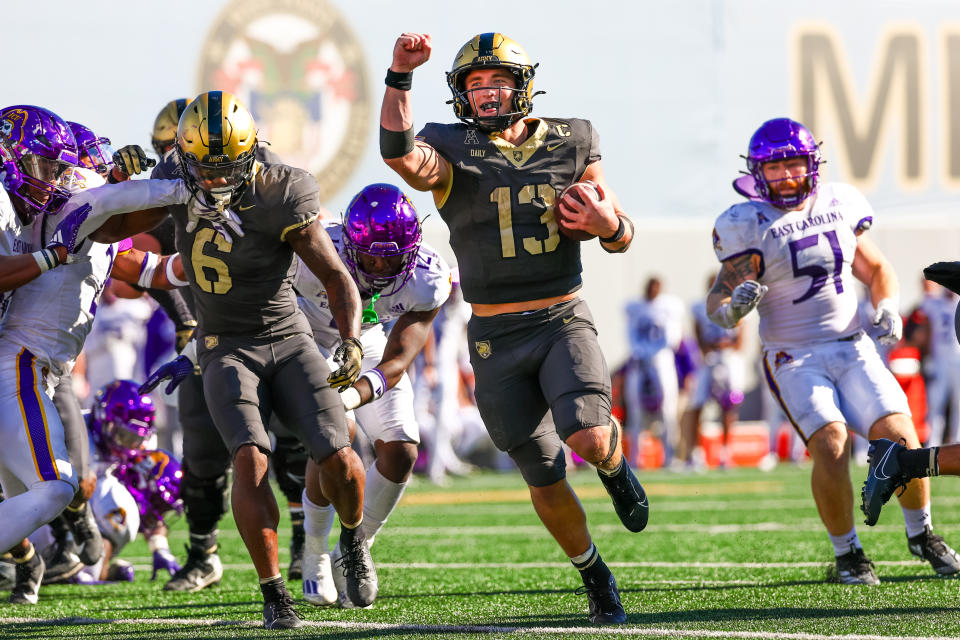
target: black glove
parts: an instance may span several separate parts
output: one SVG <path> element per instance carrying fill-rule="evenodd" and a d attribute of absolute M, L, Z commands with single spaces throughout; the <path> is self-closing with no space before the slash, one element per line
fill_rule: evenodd
<path fill-rule="evenodd" d="M 334 361 L 341 366 L 329 375 L 327 379 L 331 386 L 342 392 L 356 381 L 361 371 L 363 352 L 362 346 L 358 338 L 351 337 L 344 339 L 333 355 Z"/>
<path fill-rule="evenodd" d="M 128 176 L 138 175 L 147 169 L 156 165 L 156 160 L 147 157 L 145 153 L 141 147 L 137 145 L 128 145 L 115 152 L 112 159 L 116 167 Z"/>
<path fill-rule="evenodd" d="M 960 262 L 939 262 L 925 268 L 923 272 L 925 279 L 935 282 L 955 293 L 960 293 Z"/>

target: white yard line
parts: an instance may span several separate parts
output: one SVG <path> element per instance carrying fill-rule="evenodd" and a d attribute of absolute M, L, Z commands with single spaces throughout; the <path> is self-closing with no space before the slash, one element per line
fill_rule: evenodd
<path fill-rule="evenodd" d="M 441 634 L 503 634 L 522 635 L 549 634 L 561 636 L 577 634 L 601 637 L 620 636 L 643 637 L 667 637 L 723 638 L 755 640 L 957 640 L 957 637 L 905 636 L 887 636 L 871 634 L 825 635 L 821 634 L 750 631 L 725 631 L 721 630 L 621 627 L 521 627 L 502 625 L 428 625 L 304 620 L 304 627 L 318 628 Z M 194 618 L 151 618 L 119 619 L 78 617 L 46 620 L 38 618 L 0 618 L 0 624 L 45 624 L 53 626 L 62 626 L 86 624 L 145 624 L 161 626 L 231 626 L 257 628 L 261 626 L 260 621 L 246 621 Z"/>

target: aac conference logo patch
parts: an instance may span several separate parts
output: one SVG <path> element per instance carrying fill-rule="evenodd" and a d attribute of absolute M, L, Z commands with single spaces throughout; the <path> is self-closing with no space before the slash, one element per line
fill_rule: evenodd
<path fill-rule="evenodd" d="M 305 169 L 315 176 L 320 186 L 321 200 L 326 201 L 345 183 L 355 169 L 365 149 L 369 126 L 370 104 L 368 77 L 361 44 L 338 11 L 325 0 L 234 0 L 229 2 L 214 22 L 202 49 L 199 76 L 199 91 L 218 89 L 235 94 L 252 113 L 258 128 L 258 137 L 287 164 Z"/>

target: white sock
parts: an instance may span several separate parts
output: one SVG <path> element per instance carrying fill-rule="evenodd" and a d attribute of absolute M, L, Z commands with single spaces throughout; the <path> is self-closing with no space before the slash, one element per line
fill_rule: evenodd
<path fill-rule="evenodd" d="M 930 510 L 930 505 L 929 503 L 920 509 L 908 509 L 901 506 L 908 537 L 913 537 L 924 532 L 926 527 L 932 528 L 932 518 Z"/>
<path fill-rule="evenodd" d="M 332 504 L 322 507 L 316 505 L 310 501 L 304 488 L 302 495 L 302 504 L 304 516 L 305 543 L 316 553 L 321 553 L 329 551 L 329 536 L 336 514 L 335 510 Z"/>
<path fill-rule="evenodd" d="M 0 503 L 0 540 L 0 551 L 6 551 L 61 513 L 74 497 L 75 489 L 68 482 L 61 480 L 35 482 L 28 491 L 7 499 Z"/>
<path fill-rule="evenodd" d="M 381 475 L 375 463 L 367 470 L 365 484 L 365 494 L 362 527 L 366 538 L 372 545 L 373 538 L 382 528 L 401 498 L 408 482 L 398 483 L 393 482 Z"/>
<path fill-rule="evenodd" d="M 834 549 L 835 556 L 840 556 L 850 552 L 856 548 L 862 548 L 855 527 L 846 534 L 836 536 L 828 534 Z"/>

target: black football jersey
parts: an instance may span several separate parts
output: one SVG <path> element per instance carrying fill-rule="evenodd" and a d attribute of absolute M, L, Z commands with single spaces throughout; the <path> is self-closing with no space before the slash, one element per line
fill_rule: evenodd
<path fill-rule="evenodd" d="M 310 331 L 308 323 L 297 305 L 292 283 L 296 270 L 293 248 L 286 240 L 287 233 L 313 223 L 320 209 L 319 188 L 313 176 L 303 170 L 280 164 L 258 164 L 254 178 L 238 203 L 231 207 L 240 219 L 243 232 L 242 237 L 228 229 L 233 241 L 229 243 L 207 220 L 200 220 L 192 232 L 187 232 L 187 206 L 181 205 L 168 207 L 176 229 L 176 246 L 181 255 L 194 302 L 200 335 L 238 335 L 263 337 Z M 167 155 L 152 177 L 181 177 L 180 168 L 173 153 Z"/>
<path fill-rule="evenodd" d="M 432 145 L 452 166 L 452 178 L 449 190 L 437 207 L 450 232 L 450 242 L 457 259 L 464 298 L 467 302 L 488 304 L 525 301 L 561 295 L 578 290 L 582 285 L 579 243 L 562 235 L 554 215 L 554 205 L 562 190 L 580 179 L 588 165 L 600 159 L 597 136 L 589 120 L 544 118 L 527 120 L 530 135 L 518 146 L 464 124 L 427 124 L 416 137 Z"/>

